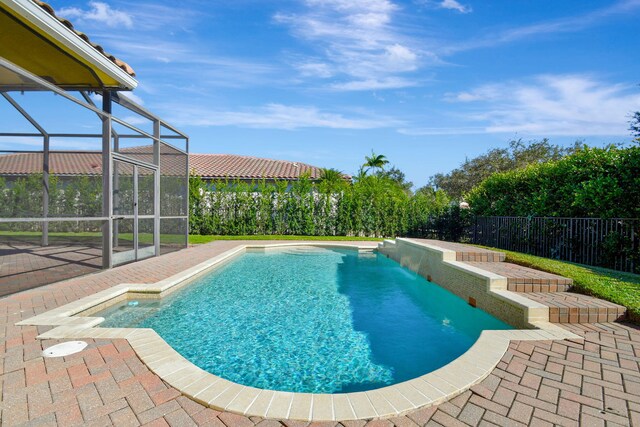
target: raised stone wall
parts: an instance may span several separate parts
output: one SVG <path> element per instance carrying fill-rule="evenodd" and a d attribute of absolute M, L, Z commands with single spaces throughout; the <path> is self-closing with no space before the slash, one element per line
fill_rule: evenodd
<path fill-rule="evenodd" d="M 456 252 L 427 244 L 399 238 L 395 242 L 385 241 L 378 251 L 434 283 L 446 289 L 503 321 L 517 328 L 530 328 L 532 322 L 543 321 L 548 321 L 548 307 L 542 305 L 507 290 L 507 279 L 503 277 L 456 260 Z"/>

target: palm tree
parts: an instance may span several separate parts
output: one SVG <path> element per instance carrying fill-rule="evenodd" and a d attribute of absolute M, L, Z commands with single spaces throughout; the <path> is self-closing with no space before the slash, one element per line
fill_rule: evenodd
<path fill-rule="evenodd" d="M 365 165 L 361 165 L 357 173 L 354 177 L 355 182 L 359 182 L 363 180 L 367 175 L 367 170 L 365 167 Z"/>
<path fill-rule="evenodd" d="M 336 191 L 346 184 L 345 176 L 342 171 L 332 168 L 323 168 L 320 174 L 319 181 L 322 185 L 324 187 L 325 191 L 332 192 Z"/>
<path fill-rule="evenodd" d="M 367 168 L 367 172 L 371 168 L 377 169 L 384 170 L 384 166 L 389 163 L 385 155 L 376 155 L 373 149 L 371 156 L 365 156 L 366 161 L 363 166 Z"/>
<path fill-rule="evenodd" d="M 342 171 L 332 168 L 323 168 L 321 171 L 319 180 L 322 182 L 335 183 L 344 180 L 344 177 Z"/>

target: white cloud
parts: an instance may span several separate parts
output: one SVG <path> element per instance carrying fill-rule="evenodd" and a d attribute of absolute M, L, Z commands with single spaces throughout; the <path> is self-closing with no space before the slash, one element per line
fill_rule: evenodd
<path fill-rule="evenodd" d="M 640 94 L 632 85 L 614 84 L 606 83 L 586 75 L 541 75 L 527 82 L 509 82 L 482 86 L 473 90 L 447 96 L 447 100 L 467 103 L 471 106 L 476 106 L 476 110 L 466 115 L 467 122 L 483 123 L 487 133 L 518 133 L 535 136 L 546 136 L 559 135 L 577 137 L 596 135 L 605 135 L 618 136 L 628 135 L 628 113 L 636 110 L 640 104 Z"/>
<path fill-rule="evenodd" d="M 329 64 L 320 62 L 307 62 L 303 63 L 293 64 L 298 70 L 302 76 L 309 77 L 331 78 L 334 74 L 332 68 Z"/>
<path fill-rule="evenodd" d="M 341 91 L 351 91 L 374 90 L 396 89 L 415 86 L 416 82 L 411 80 L 394 77 L 389 77 L 387 78 L 377 79 L 355 80 L 342 83 L 336 83 L 329 86 L 333 89 Z"/>
<path fill-rule="evenodd" d="M 186 106 L 182 108 L 174 108 L 173 112 L 164 113 L 172 123 L 182 126 L 202 126 L 206 127 L 221 126 L 233 126 L 249 128 L 262 128 L 291 130 L 307 128 L 360 129 L 370 129 L 396 126 L 401 123 L 395 119 L 370 115 L 360 115 L 356 117 L 347 117 L 342 114 L 322 111 L 312 106 L 290 106 L 272 103 L 258 108 L 254 108 L 242 111 L 225 111 L 213 110 L 202 107 Z"/>
<path fill-rule="evenodd" d="M 423 6 L 429 9 L 442 9 L 453 10 L 463 14 L 471 13 L 473 11 L 471 7 L 463 4 L 456 0 L 414 0 L 415 3 L 421 6 Z"/>
<path fill-rule="evenodd" d="M 212 88 L 225 87 L 237 88 L 284 82 L 278 66 L 271 62 L 260 63 L 250 58 L 246 59 L 219 54 L 215 50 L 215 43 L 207 42 L 195 36 L 193 30 L 198 23 L 205 22 L 208 18 L 210 8 L 204 8 L 200 5 L 188 2 L 179 2 L 174 5 L 166 5 L 143 1 L 126 3 L 126 13 L 104 2 L 95 1 L 82 8 L 62 8 L 58 14 L 71 18 L 78 29 L 88 31 L 93 42 L 99 43 L 110 53 L 126 61 L 136 70 L 141 81 L 155 86 L 160 90 L 183 90 L 190 93 L 197 92 L 201 93 Z M 117 17 L 123 12 L 130 19 L 122 18 L 122 22 L 130 22 L 134 24 L 129 31 L 115 31 L 103 23 L 114 25 L 117 20 L 107 16 L 111 14 Z M 194 70 L 198 70 L 197 82 L 191 78 Z M 104 19 L 104 23 L 98 19 Z"/>
<path fill-rule="evenodd" d="M 141 106 L 145 104 L 144 103 L 143 99 L 139 96 L 131 92 L 126 92 L 122 94 L 127 98 Z"/>
<path fill-rule="evenodd" d="M 306 0 L 306 4 L 312 7 L 329 7 L 335 10 L 347 12 L 355 15 L 374 14 L 380 14 L 384 15 L 389 13 L 398 9 L 398 7 L 389 0 L 360 0 L 356 1 L 350 0 Z"/>
<path fill-rule="evenodd" d="M 126 98 L 127 98 L 136 103 L 142 106 L 144 103 L 143 99 L 137 95 L 131 92 L 123 92 L 119 95 Z M 102 95 L 98 93 L 94 93 L 90 95 L 90 96 L 93 101 L 97 106 L 101 106 L 102 104 Z"/>
<path fill-rule="evenodd" d="M 416 69 L 417 54 L 406 47 L 399 44 L 394 44 L 385 48 L 385 55 L 388 61 L 388 64 L 392 65 L 394 70 L 399 71 L 412 71 Z"/>
<path fill-rule="evenodd" d="M 472 12 L 472 10 L 470 7 L 462 5 L 458 1 L 454 0 L 444 0 L 439 3 L 439 7 L 444 9 L 448 9 L 455 10 L 459 12 L 464 14 Z"/>
<path fill-rule="evenodd" d="M 153 34 L 142 33 L 133 38 L 127 35 L 117 34 L 105 35 L 101 37 L 107 41 L 104 46 L 109 48 L 114 54 L 133 59 L 153 66 L 153 76 L 158 77 L 163 76 L 179 85 L 185 86 L 191 84 L 195 85 L 195 81 L 191 77 L 194 70 L 198 70 L 198 76 L 197 83 L 200 89 L 212 87 L 237 87 L 258 86 L 266 83 L 271 84 L 283 81 L 283 76 L 278 64 L 256 62 L 252 60 L 211 54 L 205 49 L 194 43 L 183 43 L 172 40 L 166 40 Z M 144 68 L 139 68 L 135 62 L 130 61 L 142 79 L 144 76 Z M 148 78 L 142 81 L 147 83 Z"/>
<path fill-rule="evenodd" d="M 141 116 L 135 115 L 130 115 L 128 116 L 122 117 L 122 120 L 131 125 L 138 126 L 145 125 L 149 125 L 151 122 L 147 119 Z"/>
<path fill-rule="evenodd" d="M 502 44 L 509 43 L 549 34 L 576 32 L 595 26 L 612 16 L 626 14 L 640 7 L 640 0 L 622 0 L 613 4 L 590 12 L 558 19 L 531 24 L 503 30 L 490 29 L 487 35 L 479 35 L 470 40 L 442 47 L 438 51 L 443 55 L 449 55 L 461 51 L 497 46 Z"/>
<path fill-rule="evenodd" d="M 127 3 L 126 11 L 115 9 L 106 2 L 102 1 L 88 1 L 87 8 L 71 7 L 62 8 L 56 13 L 60 16 L 73 20 L 74 24 L 78 23 L 88 27 L 92 36 L 113 33 L 104 29 L 105 25 L 111 28 L 121 26 L 141 32 L 146 31 L 161 31 L 164 36 L 174 36 L 176 32 L 189 32 L 193 23 L 206 17 L 207 11 L 201 8 L 196 9 L 182 3 L 175 6 L 162 5 L 155 2 L 133 2 Z M 130 39 L 131 34 L 127 34 Z"/>
<path fill-rule="evenodd" d="M 502 86 L 493 84 L 487 84 L 473 89 L 469 91 L 464 91 L 457 93 L 449 93 L 445 94 L 445 101 L 454 102 L 464 102 L 485 101 L 489 101 L 503 96 L 502 92 L 503 90 Z"/>
<path fill-rule="evenodd" d="M 91 21 L 105 25 L 109 27 L 119 27 L 132 28 L 134 22 L 131 15 L 123 11 L 111 8 L 107 3 L 96 1 L 92 1 L 88 3 L 89 9 L 82 9 L 74 7 L 63 8 L 59 10 L 58 15 L 70 19 L 77 19 L 80 21 Z"/>
<path fill-rule="evenodd" d="M 487 133 L 487 129 L 484 127 L 418 127 L 414 128 L 402 128 L 398 129 L 398 133 L 411 136 L 422 136 L 445 135 L 460 135 L 483 134 Z"/>
<path fill-rule="evenodd" d="M 334 77 L 329 86 L 334 89 L 357 90 L 367 90 L 373 87 L 379 89 L 408 86 L 409 77 L 400 78 L 401 74 L 416 71 L 423 59 L 433 60 L 429 55 L 423 55 L 417 41 L 403 34 L 394 22 L 394 16 L 401 8 L 389 0 L 305 0 L 306 11 L 295 14 L 278 13 L 274 18 L 276 22 L 289 26 L 295 36 L 309 43 L 318 54 L 314 60 L 303 58 L 295 65 L 303 77 Z M 400 86 L 392 86 L 392 82 L 397 82 Z M 382 85 L 370 82 L 387 82 Z M 323 67 L 316 67 L 321 63 Z M 308 64 L 314 64 L 314 68 Z"/>
<path fill-rule="evenodd" d="M 199 7 L 181 2 L 176 2 L 172 5 L 164 5 L 157 2 L 147 2 L 136 1 L 127 4 L 127 9 L 135 23 L 136 30 L 145 31 L 149 31 L 156 30 L 167 36 L 172 37 L 179 33 L 191 33 L 191 28 L 195 22 L 202 19 L 206 19 L 208 14 L 206 8 Z"/>

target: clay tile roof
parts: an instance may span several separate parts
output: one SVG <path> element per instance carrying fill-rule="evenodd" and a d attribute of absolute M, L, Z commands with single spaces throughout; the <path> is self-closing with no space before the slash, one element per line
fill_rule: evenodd
<path fill-rule="evenodd" d="M 87 35 L 79 31 L 75 30 L 73 24 L 68 20 L 62 17 L 57 16 L 53 8 L 48 4 L 39 0 L 31 0 L 48 13 L 50 15 L 55 18 L 98 51 L 113 62 L 119 67 L 133 77 L 135 77 L 135 72 L 128 64 L 106 53 L 100 45 L 92 43 Z"/>
<path fill-rule="evenodd" d="M 50 158 L 50 170 L 52 174 L 71 175 L 94 175 L 101 174 L 101 154 L 98 152 L 88 152 L 81 154 L 55 153 L 51 153 Z M 17 154 L 9 154 L 0 156 L 0 175 L 24 175 L 38 173 L 42 173 L 42 167 L 43 157 L 42 153 L 21 153 Z"/>
<path fill-rule="evenodd" d="M 213 179 L 283 179 L 287 180 L 298 179 L 301 175 L 308 173 L 311 179 L 316 179 L 320 178 L 321 172 L 321 168 L 303 163 L 297 162 L 259 158 L 255 157 L 226 154 L 190 154 L 190 166 L 196 173 L 204 178 Z"/>
<path fill-rule="evenodd" d="M 301 175 L 308 173 L 311 179 L 319 179 L 321 175 L 321 168 L 303 163 L 228 154 L 189 154 L 189 166 L 192 172 L 206 179 L 237 179 L 246 180 L 271 179 L 294 180 L 299 179 Z M 80 175 L 89 176 L 102 174 L 102 160 L 100 152 L 69 153 L 61 153 L 51 152 L 50 157 L 50 172 L 55 175 Z M 21 153 L 0 155 L 0 176 L 7 176 L 24 175 L 42 172 L 42 153 Z M 162 167 L 161 175 L 180 175 L 184 173 L 185 168 L 183 157 L 169 154 L 161 156 Z M 125 149 L 131 157 L 142 160 L 151 161 L 151 152 L 143 147 L 132 149 Z"/>

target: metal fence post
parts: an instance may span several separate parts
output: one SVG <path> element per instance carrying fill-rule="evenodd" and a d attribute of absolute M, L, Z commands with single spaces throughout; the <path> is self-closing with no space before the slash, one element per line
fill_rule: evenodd
<path fill-rule="evenodd" d="M 109 115 L 102 118 L 102 163 L 103 193 L 102 191 L 103 204 L 102 215 L 107 218 L 102 227 L 103 242 L 102 257 L 102 264 L 103 268 L 111 268 L 113 264 L 112 260 L 113 244 L 112 238 L 113 228 L 112 201 L 112 171 L 111 148 L 111 130 L 112 125 L 111 121 L 112 101 L 110 91 L 106 90 L 102 92 L 102 110 Z"/>
<path fill-rule="evenodd" d="M 160 120 L 153 120 L 153 134 L 154 138 L 153 145 L 153 163 L 158 167 L 154 174 L 155 175 L 154 182 L 154 234 L 153 238 L 155 251 L 155 256 L 160 256 L 160 231 L 161 227 L 160 214 L 160 196 L 161 186 L 160 179 L 161 175 L 160 156 L 160 144 L 159 140 L 161 136 L 161 125 Z"/>
<path fill-rule="evenodd" d="M 50 179 L 49 175 L 50 169 L 50 140 L 49 135 L 45 135 L 43 141 L 43 218 L 47 218 L 49 215 L 50 187 Z M 49 246 L 49 225 L 47 221 L 44 221 L 42 229 L 42 246 Z"/>
<path fill-rule="evenodd" d="M 640 219 L 609 218 L 605 219 L 597 218 L 533 217 L 482 217 L 476 216 L 473 237 L 474 243 L 487 245 L 506 250 L 525 251 L 531 254 L 544 257 L 551 257 L 567 261 L 637 273 L 640 246 L 637 236 L 637 229 L 640 225 Z M 605 254 L 603 244 L 609 236 L 616 237 L 614 243 L 622 246 L 614 253 Z M 519 230 L 526 234 L 526 245 L 520 244 L 523 237 Z M 513 232 L 515 225 L 518 233 Z M 524 223 L 526 219 L 526 231 Z"/>

